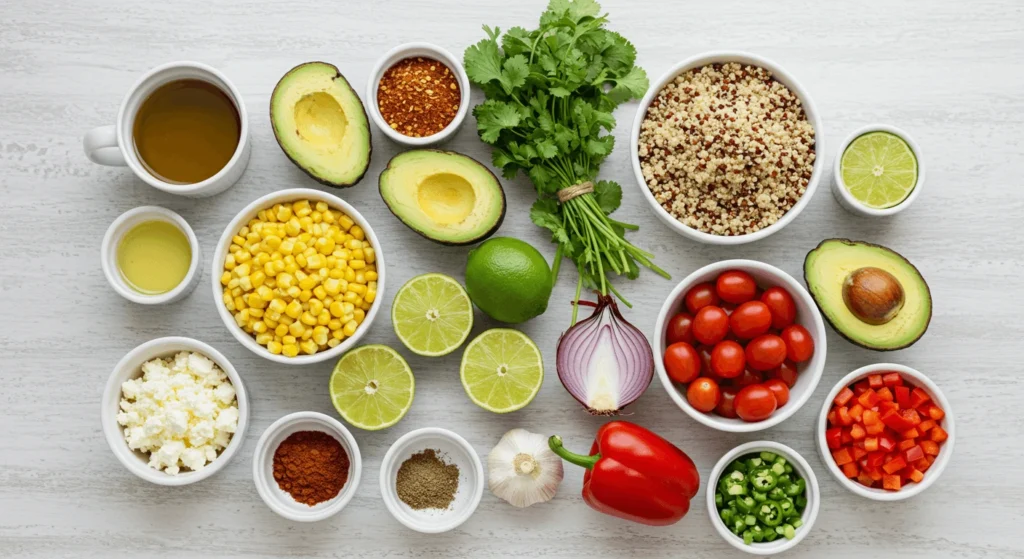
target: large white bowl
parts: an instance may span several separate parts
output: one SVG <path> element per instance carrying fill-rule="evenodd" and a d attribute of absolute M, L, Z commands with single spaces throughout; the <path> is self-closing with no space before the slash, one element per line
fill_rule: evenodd
<path fill-rule="evenodd" d="M 384 252 L 378 238 L 366 219 L 352 206 L 338 197 L 316 189 L 296 188 L 278 191 L 259 198 L 242 209 L 225 229 L 214 252 L 211 277 L 214 303 L 223 322 L 232 335 L 244 346 L 257 355 L 279 363 L 294 365 L 312 364 L 339 357 L 358 342 L 370 327 L 383 303 L 385 292 L 385 273 Z M 234 235 L 260 211 L 280 202 L 290 202 L 307 198 L 314 202 L 323 201 L 333 209 L 342 211 L 362 228 L 375 253 L 378 278 L 376 299 L 354 334 L 335 347 L 310 355 L 300 354 L 294 357 L 273 354 L 264 346 L 257 343 L 254 337 L 238 326 L 233 316 L 223 303 L 223 289 L 220 278 L 224 270 L 223 264 Z"/>
<path fill-rule="evenodd" d="M 907 499 L 919 494 L 936 482 L 949 463 L 954 449 L 955 433 L 954 416 L 949 402 L 935 383 L 922 373 L 912 368 L 902 365 L 890 363 L 879 363 L 862 367 L 848 374 L 835 385 L 825 399 L 816 424 L 816 439 L 821 458 L 838 483 L 853 493 L 866 498 L 878 501 L 897 501 Z M 931 467 L 925 473 L 922 482 L 909 484 L 896 491 L 865 487 L 859 483 L 846 477 L 831 455 L 827 445 L 825 434 L 828 427 L 827 415 L 836 397 L 841 390 L 865 378 L 870 374 L 890 371 L 898 372 L 911 384 L 924 390 L 945 412 L 945 416 L 938 423 L 948 434 L 948 438 L 940 447 L 939 453 Z"/>
<path fill-rule="evenodd" d="M 711 472 L 706 490 L 706 500 L 711 523 L 724 540 L 738 550 L 751 554 L 761 556 L 778 554 L 795 547 L 810 531 L 817 517 L 820 506 L 820 492 L 816 477 L 812 469 L 805 459 L 790 447 L 771 441 L 753 441 L 739 446 L 724 455 L 716 464 Z M 795 471 L 805 480 L 807 504 L 801 516 L 802 526 L 796 530 L 796 536 L 791 540 L 780 538 L 770 542 L 757 542 L 747 545 L 742 539 L 731 532 L 721 520 L 715 502 L 716 487 L 725 468 L 734 460 L 743 455 L 763 451 L 768 451 L 785 457 Z"/>
<path fill-rule="evenodd" d="M 180 486 L 198 482 L 213 475 L 223 468 L 239 450 L 243 444 L 248 426 L 249 408 L 246 390 L 242 379 L 230 362 L 216 349 L 200 341 L 185 337 L 165 337 L 152 340 L 134 348 L 119 361 L 108 379 L 103 395 L 101 416 L 102 426 L 106 441 L 117 458 L 130 472 L 145 480 L 158 485 L 171 486 Z M 235 390 L 239 417 L 236 430 L 227 446 L 214 460 L 199 471 L 184 471 L 174 476 L 148 466 L 149 457 L 144 453 L 130 449 L 124 437 L 123 429 L 117 421 L 121 396 L 121 386 L 124 381 L 142 376 L 141 365 L 151 359 L 172 357 L 180 351 L 188 351 L 204 355 L 216 363 L 227 375 Z"/>
<path fill-rule="evenodd" d="M 773 266 L 758 261 L 737 259 L 721 261 L 702 267 L 682 280 L 667 297 L 659 313 L 655 328 L 654 346 L 656 371 L 663 386 L 677 406 L 700 423 L 718 430 L 737 433 L 759 431 L 779 424 L 791 416 L 807 402 L 820 380 L 826 359 L 827 345 L 824 323 L 820 313 L 812 298 L 800 283 L 787 273 Z M 679 389 L 669 377 L 664 365 L 663 356 L 666 348 L 665 335 L 668 322 L 677 312 L 686 311 L 684 296 L 690 288 L 702 282 L 713 282 L 719 274 L 731 270 L 740 270 L 749 273 L 762 288 L 777 286 L 785 288 L 792 296 L 797 309 L 796 323 L 803 325 L 810 333 L 814 342 L 814 353 L 811 359 L 797 366 L 799 374 L 797 382 L 790 390 L 790 400 L 767 419 L 759 422 L 746 422 L 737 418 L 725 418 L 712 413 L 703 413 L 692 407 L 687 400 L 685 391 Z"/>
<path fill-rule="evenodd" d="M 632 128 L 630 149 L 633 170 L 638 187 L 658 218 L 674 231 L 686 237 L 703 243 L 721 245 L 738 245 L 756 241 L 772 235 L 794 220 L 809 202 L 817 187 L 824 170 L 823 130 L 820 116 L 811 98 L 795 78 L 774 62 L 753 54 L 736 51 L 714 51 L 696 55 L 681 62 L 664 74 L 657 82 L 653 83 L 639 105 Z M 712 235 L 687 226 L 675 218 L 658 203 L 648 187 L 642 172 L 638 154 L 641 127 L 649 106 L 664 86 L 686 71 L 711 64 L 733 62 L 762 67 L 770 71 L 775 79 L 787 87 L 800 99 L 805 113 L 815 132 L 815 158 L 810 179 L 804 194 L 791 209 L 775 223 L 754 233 L 734 236 Z"/>

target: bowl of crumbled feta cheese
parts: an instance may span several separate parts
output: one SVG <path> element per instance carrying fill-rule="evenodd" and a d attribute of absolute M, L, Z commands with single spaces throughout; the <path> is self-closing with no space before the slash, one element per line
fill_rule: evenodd
<path fill-rule="evenodd" d="M 149 341 L 130 351 L 115 367 L 107 383 L 103 396 L 102 421 L 105 438 L 118 460 L 130 471 L 145 480 L 160 485 L 176 486 L 194 483 L 211 476 L 225 466 L 242 445 L 248 424 L 249 409 L 244 384 L 235 369 L 222 354 L 207 344 L 187 337 L 166 337 Z"/>

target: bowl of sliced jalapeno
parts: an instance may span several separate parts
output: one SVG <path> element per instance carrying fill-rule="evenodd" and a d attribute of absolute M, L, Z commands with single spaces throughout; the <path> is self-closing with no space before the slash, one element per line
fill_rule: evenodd
<path fill-rule="evenodd" d="M 709 516 L 713 525 L 721 536 L 736 549 L 755 555 L 772 555 L 783 552 L 797 545 L 809 532 L 818 514 L 820 495 L 815 475 L 806 460 L 790 447 L 770 441 L 754 441 L 739 446 L 724 455 L 713 468 L 706 493 Z"/>

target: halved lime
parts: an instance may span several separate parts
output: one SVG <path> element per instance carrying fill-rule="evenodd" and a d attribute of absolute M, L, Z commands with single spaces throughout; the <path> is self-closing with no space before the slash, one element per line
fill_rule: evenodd
<path fill-rule="evenodd" d="M 463 355 L 460 370 L 462 384 L 471 400 L 482 408 L 497 413 L 507 413 L 523 408 L 533 400 L 543 384 L 543 361 L 540 351 L 531 339 L 519 331 L 499 328 L 485 331 L 469 343 Z"/>
<path fill-rule="evenodd" d="M 329 389 L 333 404 L 341 417 L 354 426 L 368 430 L 384 429 L 397 423 L 411 408 L 416 384 L 411 369 L 402 356 L 389 347 L 382 345 L 367 345 L 350 350 L 338 361 L 331 376 Z"/>
<path fill-rule="evenodd" d="M 842 178 L 847 189 L 853 197 L 866 206 L 875 209 L 883 209 L 896 206 L 908 197 L 916 185 L 918 174 L 917 158 L 910 146 L 900 137 L 892 133 L 879 131 L 867 133 L 856 138 L 846 149 L 842 155 L 840 166 Z"/>
<path fill-rule="evenodd" d="M 455 351 L 467 338 L 473 326 L 473 309 L 469 296 L 458 281 L 447 275 L 436 273 L 428 273 L 413 278 L 403 285 L 396 295 L 392 307 L 392 322 L 398 338 L 413 352 L 425 356 L 441 356 Z"/>

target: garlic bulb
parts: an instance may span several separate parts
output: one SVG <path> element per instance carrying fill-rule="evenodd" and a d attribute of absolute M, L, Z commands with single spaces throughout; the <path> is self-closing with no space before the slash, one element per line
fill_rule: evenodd
<path fill-rule="evenodd" d="M 562 460 L 550 450 L 546 436 L 529 432 L 518 427 L 507 432 L 488 455 L 489 487 L 493 494 L 517 507 L 527 507 L 537 503 L 545 502 L 553 498 L 564 476 Z"/>

